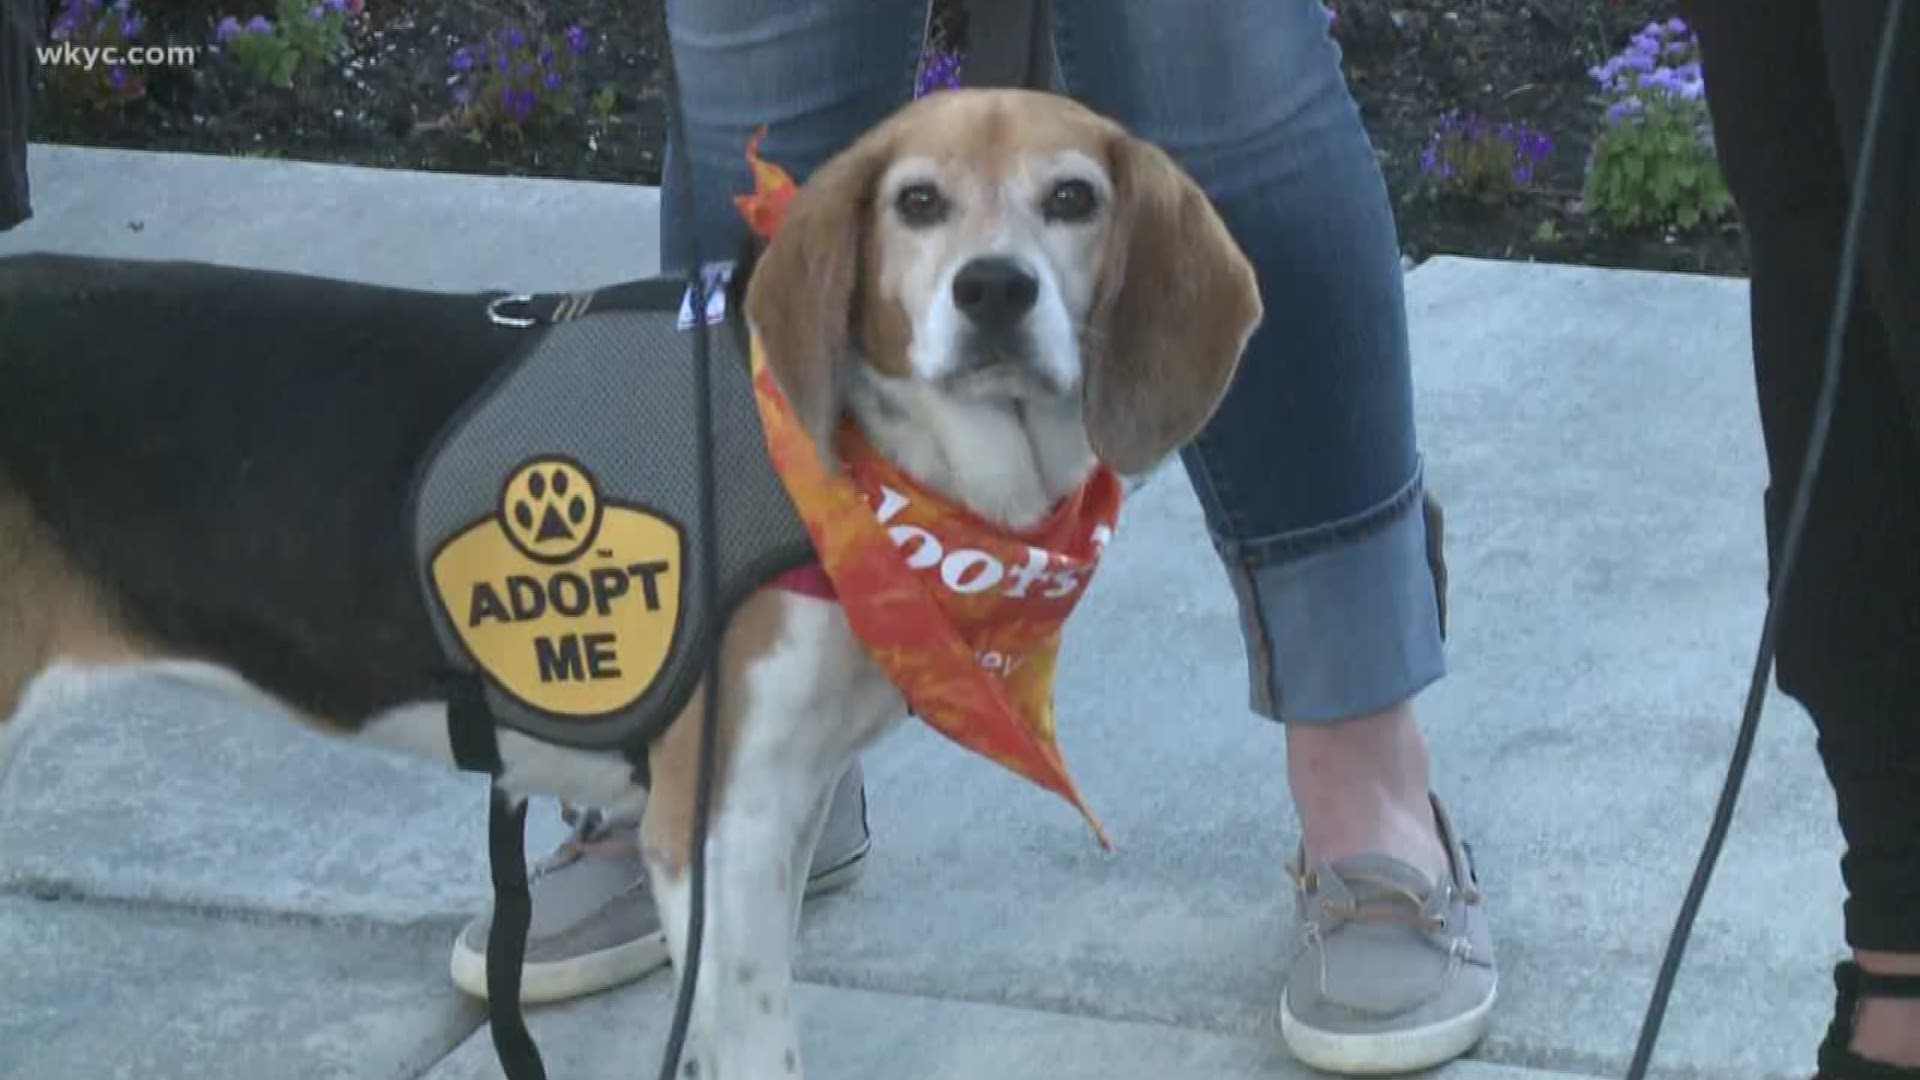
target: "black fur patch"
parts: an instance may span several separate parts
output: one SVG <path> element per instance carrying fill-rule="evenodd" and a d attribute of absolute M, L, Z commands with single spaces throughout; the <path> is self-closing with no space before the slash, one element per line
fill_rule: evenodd
<path fill-rule="evenodd" d="M 33 255 L 0 259 L 0 465 L 69 555 L 107 591 L 131 625 L 180 655 L 223 663 L 299 709 L 354 727 L 385 708 L 438 696 L 433 674 L 442 662 L 408 556 L 408 495 L 417 465 L 440 428 L 487 376 L 535 338 L 488 322 L 484 296 L 438 294 L 207 265 Z"/>

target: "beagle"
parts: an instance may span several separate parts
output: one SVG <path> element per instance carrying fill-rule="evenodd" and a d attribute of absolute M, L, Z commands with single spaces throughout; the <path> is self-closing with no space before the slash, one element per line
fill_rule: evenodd
<path fill-rule="evenodd" d="M 207 266 L 29 256 L 0 260 L 0 719 L 30 723 L 38 700 L 118 668 L 220 682 L 323 730 L 451 763 L 431 636 L 404 539 L 408 478 L 436 432 L 515 346 L 510 332 L 472 318 L 475 299 Z M 1138 476 L 1194 435 L 1213 413 L 1263 312 L 1252 269 L 1199 187 L 1162 151 L 1065 98 L 1025 90 L 940 92 L 909 105 L 832 159 L 802 186 L 745 284 L 744 314 L 797 418 L 820 437 L 845 414 L 879 452 L 933 490 L 1007 530 L 1033 525 L 1104 463 Z M 767 1080 L 801 1075 L 790 995 L 792 942 L 806 873 L 832 786 L 857 753 L 906 715 L 904 701 L 857 642 L 836 602 L 769 587 L 736 609 L 715 671 L 724 685 L 704 966 L 694 1005 L 688 1074 L 711 1080 Z M 651 792 L 638 790 L 621 755 L 559 748 L 502 730 L 503 786 L 516 798 L 541 793 L 611 810 L 644 808 L 643 846 L 673 958 L 683 958 L 700 693 L 650 751 Z"/>

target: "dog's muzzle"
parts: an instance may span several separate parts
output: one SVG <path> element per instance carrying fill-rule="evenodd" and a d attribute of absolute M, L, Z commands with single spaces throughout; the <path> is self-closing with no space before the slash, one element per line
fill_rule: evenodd
<path fill-rule="evenodd" d="M 1037 349 L 1031 318 L 1039 299 L 1040 281 L 1037 275 L 1016 259 L 994 256 L 975 259 L 962 266 L 954 276 L 951 288 L 953 307 L 965 319 L 956 346 L 954 367 L 945 381 L 951 389 L 982 394 L 1022 396 L 1038 392 L 1062 392 L 1036 363 Z"/>

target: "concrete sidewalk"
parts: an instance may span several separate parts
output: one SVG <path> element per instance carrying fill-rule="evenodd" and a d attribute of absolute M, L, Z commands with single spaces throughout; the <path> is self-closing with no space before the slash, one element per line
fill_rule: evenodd
<path fill-rule="evenodd" d="M 1475 847 L 1489 894 L 1503 980 L 1494 1031 L 1473 1058 L 1437 1075 L 1458 1080 L 1620 1075 L 1726 764 L 1764 601 L 1759 439 L 1750 384 L 1743 285 L 1703 278 L 1436 259 L 1409 276 L 1421 421 L 1429 481 L 1448 506 L 1453 587 L 1452 675 L 1420 700 L 1443 792 Z M 863 884 L 811 908 L 802 942 L 806 1046 L 813 1076 L 1113 1080 L 1301 1078 L 1277 1040 L 1277 1002 L 1290 947 L 1291 903 L 1282 866 L 1294 843 L 1279 730 L 1250 716 L 1234 608 L 1185 478 L 1173 468 L 1136 496 L 1068 644 L 1059 693 L 1063 742 L 1074 771 L 1119 847 L 1103 856 L 1066 806 L 915 727 L 888 740 L 869 762 L 875 851 Z M 194 687 L 125 679 L 37 712 L 0 779 L 0 1069 L 7 1080 L 497 1077 L 480 1009 L 453 991 L 444 969 L 455 928 L 486 901 L 482 785 L 410 762 L 325 742 Z M 36 221 L 0 239 L 0 254 L 32 248 L 205 259 L 448 289 L 585 287 L 654 271 L 654 193 L 604 185 L 468 179 L 265 162 L 35 148 Z M 1804 1078 L 1831 1005 L 1828 969 L 1841 948 L 1837 829 L 1804 715 L 1773 701 L 1730 847 L 1695 938 L 1659 1059 L 1666 1077 Z M 641 985 L 533 1015 L 554 1080 L 651 1076 L 670 1006 L 671 984 L 660 975 Z M 556 836 L 552 816 L 536 811 L 541 849 Z"/>

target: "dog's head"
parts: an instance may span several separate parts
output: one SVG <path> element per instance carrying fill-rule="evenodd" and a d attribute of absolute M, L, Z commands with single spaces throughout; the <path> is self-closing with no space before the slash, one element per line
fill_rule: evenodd
<path fill-rule="evenodd" d="M 1252 268 L 1199 188 L 1165 153 L 1065 97 L 1028 91 L 975 90 L 934 93 L 908 106 L 823 166 L 802 186 L 754 270 L 745 301 L 748 322 L 767 345 L 769 364 L 801 421 L 822 447 L 841 406 L 846 364 L 857 363 L 961 397 L 1004 398 L 1080 395 L 1090 444 L 1101 458 L 1123 474 L 1143 471 L 1195 434 L 1216 408 L 1262 311 Z"/>

